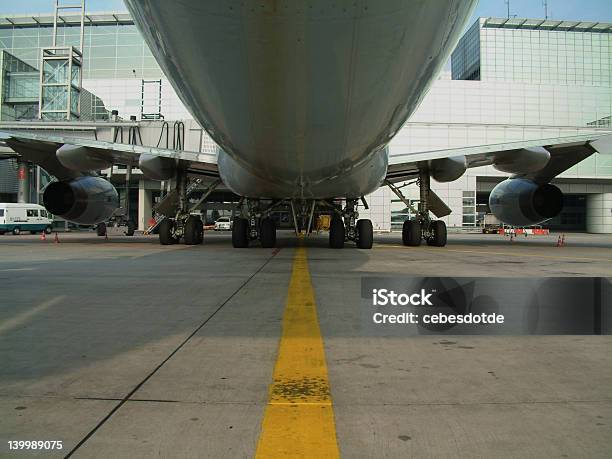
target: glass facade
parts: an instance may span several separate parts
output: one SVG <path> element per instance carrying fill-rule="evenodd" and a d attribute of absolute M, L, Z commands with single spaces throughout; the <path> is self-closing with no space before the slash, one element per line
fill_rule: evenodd
<path fill-rule="evenodd" d="M 36 117 L 38 113 L 38 105 L 39 71 L 35 68 L 17 58 L 6 51 L 1 51 L 0 56 L 0 120 L 8 120 L 13 121 L 23 119 L 31 119 Z"/>
<path fill-rule="evenodd" d="M 537 84 L 552 84 L 590 86 L 610 88 L 612 71 L 612 31 L 610 24 L 602 23 L 562 21 L 543 21 L 519 19 L 505 19 L 487 18 L 479 20 L 481 57 L 481 72 L 483 81 L 510 81 Z"/>
<path fill-rule="evenodd" d="M 125 13 L 113 13 L 105 14 L 87 13 L 88 19 L 85 24 L 83 58 L 83 87 L 100 98 L 86 102 L 91 108 L 84 107 L 81 93 L 81 115 L 88 110 L 98 114 L 97 119 L 106 117 L 106 108 L 119 110 L 121 116 L 128 118 L 130 114 L 139 116 L 143 102 L 146 107 L 145 112 L 150 111 L 148 106 L 156 106 L 155 113 L 160 104 L 158 92 L 148 91 L 142 101 L 141 79 L 150 80 L 162 80 L 162 112 L 168 119 L 182 119 L 191 117 L 167 81 L 129 15 Z M 5 18 L 0 17 L 0 50 L 5 50 L 26 64 L 36 69 L 40 68 L 40 48 L 52 46 L 53 16 L 37 15 L 33 16 L 12 16 Z M 57 46 L 79 46 L 80 32 L 80 15 L 66 14 L 62 16 L 63 26 L 58 27 Z M 65 81 L 63 76 L 58 74 L 62 69 L 49 69 L 48 78 Z M 53 97 L 47 103 L 54 106 L 60 104 L 59 99 Z M 39 82 L 36 78 L 36 90 L 38 95 Z M 71 102 L 74 110 L 74 97 Z M 75 73 L 72 78 L 78 78 Z"/>
<path fill-rule="evenodd" d="M 480 80 L 480 24 L 477 22 L 472 25 L 462 37 L 452 55 L 451 62 L 451 66 L 452 78 L 456 80 Z"/>
<path fill-rule="evenodd" d="M 83 79 L 114 78 L 154 78 L 164 77 L 161 70 L 128 15 L 122 14 L 109 15 L 91 15 L 93 20 L 86 22 L 84 40 L 84 56 Z M 27 24 L 17 21 L 19 25 L 0 25 L 0 46 L 28 64 L 38 68 L 40 64 L 40 48 L 51 46 L 53 28 L 52 21 L 44 22 L 44 17 L 38 17 L 40 24 L 34 22 Z M 74 16 L 74 24 L 58 27 L 58 46 L 78 46 L 80 29 Z"/>

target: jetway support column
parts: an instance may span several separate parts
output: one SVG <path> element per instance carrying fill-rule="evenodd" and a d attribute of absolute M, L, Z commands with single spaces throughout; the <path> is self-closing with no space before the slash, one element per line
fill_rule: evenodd
<path fill-rule="evenodd" d="M 19 160 L 18 163 L 18 190 L 17 201 L 20 203 L 30 203 L 30 166 L 28 162 Z"/>
<path fill-rule="evenodd" d="M 149 221 L 152 216 L 152 191 L 147 189 L 146 188 L 146 180 L 139 180 L 138 201 L 138 231 L 145 231 L 149 226 Z"/>

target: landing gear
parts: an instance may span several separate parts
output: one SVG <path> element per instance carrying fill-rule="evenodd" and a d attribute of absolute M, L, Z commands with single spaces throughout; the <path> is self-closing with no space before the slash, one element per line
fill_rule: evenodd
<path fill-rule="evenodd" d="M 195 245 L 203 243 L 203 225 L 202 220 L 198 217 L 194 216 L 190 216 L 186 219 L 183 230 L 184 243 L 187 245 Z"/>
<path fill-rule="evenodd" d="M 345 234 L 345 230 L 344 223 L 339 216 L 334 215 L 331 220 L 330 224 L 329 237 L 329 242 L 330 248 L 339 249 L 344 248 Z"/>
<path fill-rule="evenodd" d="M 273 210 L 287 201 L 281 200 L 273 201 L 264 206 L 260 200 L 243 198 L 238 207 L 241 216 L 234 219 L 232 230 L 232 243 L 234 248 L 245 248 L 249 246 L 250 241 L 259 239 L 262 248 L 272 248 L 276 246 L 276 222 L 271 216 Z"/>
<path fill-rule="evenodd" d="M 235 218 L 233 223 L 232 232 L 232 243 L 234 248 L 244 248 L 248 247 L 249 243 L 249 221 L 244 218 Z"/>
<path fill-rule="evenodd" d="M 161 245 L 172 245 L 178 243 L 179 239 L 175 236 L 175 232 L 174 221 L 166 218 L 160 223 L 158 228 L 159 240 Z"/>
<path fill-rule="evenodd" d="M 422 238 L 421 223 L 416 220 L 406 220 L 403 225 L 402 232 L 402 239 L 403 245 L 408 246 L 420 246 Z"/>
<path fill-rule="evenodd" d="M 419 187 L 420 195 L 419 208 L 415 209 L 410 201 L 404 196 L 400 190 L 401 187 L 396 187 L 393 183 L 385 182 L 390 188 L 411 211 L 416 214 L 415 218 L 404 222 L 402 230 L 402 241 L 405 246 L 420 246 L 423 238 L 429 246 L 442 247 L 446 245 L 447 241 L 447 231 L 445 222 L 441 220 L 431 220 L 429 210 L 430 198 L 435 198 L 432 202 L 437 203 L 437 215 L 443 216 L 448 214 L 450 211 L 430 189 L 430 178 L 429 171 L 425 170 L 420 170 L 417 183 Z M 440 205 L 448 209 L 448 213 L 440 213 Z M 436 207 L 432 211 L 436 214 Z"/>
<path fill-rule="evenodd" d="M 259 237 L 263 248 L 271 248 L 275 247 L 276 243 L 276 226 L 274 220 L 268 217 L 262 219 L 260 225 Z"/>
<path fill-rule="evenodd" d="M 213 182 L 205 188 L 196 204 L 191 205 L 188 198 L 191 193 L 195 191 L 202 182 L 202 178 L 189 178 L 184 170 L 178 171 L 174 180 L 174 189 L 166 194 L 155 209 L 156 215 L 155 221 L 161 221 L 157 226 L 153 225 L 148 231 L 158 227 L 160 244 L 164 245 L 177 244 L 182 238 L 186 245 L 197 245 L 203 243 L 204 225 L 201 217 L 197 214 L 196 210 L 218 186 L 220 179 Z"/>
<path fill-rule="evenodd" d="M 373 226 L 371 220 L 367 219 L 361 219 L 357 221 L 357 238 L 356 242 L 358 248 L 363 249 L 371 249 L 373 245 Z"/>
<path fill-rule="evenodd" d="M 426 239 L 427 245 L 438 247 L 442 247 L 446 245 L 447 241 L 447 231 L 445 222 L 441 220 L 431 221 L 429 228 L 429 234 Z"/>
<path fill-rule="evenodd" d="M 129 236 L 133 236 L 135 232 L 136 228 L 136 225 L 131 220 L 127 222 L 126 226 L 126 230 L 125 235 Z"/>
<path fill-rule="evenodd" d="M 343 248 L 346 240 L 355 241 L 357 247 L 363 249 L 371 249 L 373 245 L 373 226 L 371 220 L 367 219 L 358 219 L 357 205 L 358 199 L 347 199 L 344 209 L 334 205 L 327 203 L 328 206 L 333 207 L 335 212 L 330 223 L 329 242 L 330 248 Z M 365 208 L 368 208 L 364 198 L 361 198 Z"/>
<path fill-rule="evenodd" d="M 97 224 L 96 230 L 97 236 L 104 237 L 102 236 L 106 236 L 107 232 L 107 228 L 106 223 L 102 222 Z"/>

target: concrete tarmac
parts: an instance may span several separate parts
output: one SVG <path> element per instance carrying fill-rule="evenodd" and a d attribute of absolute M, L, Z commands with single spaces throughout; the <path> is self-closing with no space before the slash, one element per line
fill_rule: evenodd
<path fill-rule="evenodd" d="M 279 232 L 279 249 L 232 249 L 230 234 L 207 232 L 204 246 L 159 246 L 155 236 L 97 238 L 93 233 L 59 234 L 60 243 L 39 240 L 39 236 L 0 236 L 0 456 L 89 457 L 253 457 L 257 449 L 277 356 L 297 242 L 290 232 Z M 546 277 L 551 276 L 612 276 L 612 235 L 566 234 L 565 247 L 556 247 L 557 235 L 509 239 L 494 235 L 450 234 L 447 248 L 402 247 L 400 234 L 376 234 L 374 250 L 357 250 L 350 244 L 343 250 L 328 250 L 325 235 L 304 239 L 326 360 L 339 452 L 343 457 L 612 457 L 612 339 L 608 336 L 462 336 L 372 337 L 360 332 L 360 279 L 367 275 Z M 62 440 L 61 451 L 9 451 L 9 440 Z"/>

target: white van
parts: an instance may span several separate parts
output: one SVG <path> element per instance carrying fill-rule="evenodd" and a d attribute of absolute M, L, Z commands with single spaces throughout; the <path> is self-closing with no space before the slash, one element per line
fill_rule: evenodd
<path fill-rule="evenodd" d="M 0 234 L 4 234 L 7 232 L 11 232 L 16 235 L 20 234 L 23 231 L 29 231 L 33 234 L 44 231 L 49 235 L 52 231 L 53 215 L 47 212 L 43 206 L 37 204 L 21 203 L 0 203 Z"/>

